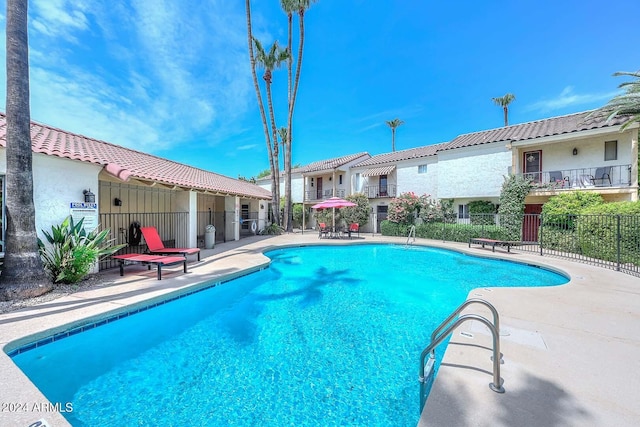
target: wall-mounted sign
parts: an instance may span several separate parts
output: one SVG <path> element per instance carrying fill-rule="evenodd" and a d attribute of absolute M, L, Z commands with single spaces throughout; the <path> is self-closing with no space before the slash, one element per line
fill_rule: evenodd
<path fill-rule="evenodd" d="M 76 224 L 81 220 L 83 220 L 83 226 L 86 232 L 90 232 L 97 228 L 99 219 L 97 203 L 77 202 L 70 202 L 70 214 L 73 220 Z"/>

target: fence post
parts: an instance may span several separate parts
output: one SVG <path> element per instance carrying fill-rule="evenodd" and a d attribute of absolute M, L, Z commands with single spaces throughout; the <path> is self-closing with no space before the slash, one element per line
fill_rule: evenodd
<path fill-rule="evenodd" d="M 617 266 L 616 270 L 620 272 L 620 262 L 621 242 L 621 234 L 620 229 L 621 223 L 620 225 L 621 216 L 619 213 L 617 216 Z"/>
<path fill-rule="evenodd" d="M 539 216 L 539 225 L 540 223 L 539 230 L 539 234 L 538 232 L 539 238 L 540 256 L 543 256 L 543 216 L 541 213 Z"/>

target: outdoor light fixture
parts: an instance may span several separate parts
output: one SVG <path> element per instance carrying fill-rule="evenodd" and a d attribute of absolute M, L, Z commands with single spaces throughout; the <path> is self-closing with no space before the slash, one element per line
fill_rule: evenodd
<path fill-rule="evenodd" d="M 573 154 L 574 156 L 578 154 L 578 150 L 577 148 L 573 148 Z"/>
<path fill-rule="evenodd" d="M 260 205 L 260 209 L 264 209 L 264 204 L 261 203 Z"/>
<path fill-rule="evenodd" d="M 122 200 L 116 197 L 115 199 L 114 197 L 114 206 L 122 206 Z"/>
<path fill-rule="evenodd" d="M 85 203 L 95 203 L 95 194 L 92 193 L 89 188 L 89 190 L 83 190 L 84 198 Z"/>

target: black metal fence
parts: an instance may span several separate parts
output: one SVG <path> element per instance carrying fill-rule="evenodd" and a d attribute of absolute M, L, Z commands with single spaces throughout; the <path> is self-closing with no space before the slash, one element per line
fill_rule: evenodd
<path fill-rule="evenodd" d="M 416 225 L 416 236 L 446 241 L 467 242 L 472 238 L 483 238 L 514 242 L 518 249 L 527 252 L 538 253 L 542 256 L 551 256 L 565 258 L 613 269 L 634 275 L 640 276 L 640 215 L 550 215 L 528 214 L 509 216 L 480 214 L 476 215 L 472 214 L 467 218 L 433 218 L 428 222 Z M 408 236 L 410 226 L 391 223 L 386 220 L 382 227 L 382 233 L 388 235 Z"/>
<path fill-rule="evenodd" d="M 110 229 L 110 239 L 114 239 L 114 244 L 128 244 L 122 249 L 117 254 L 138 253 L 144 253 L 147 249 L 137 226 L 155 226 L 166 247 L 188 247 L 188 212 L 173 212 L 171 213 L 110 213 L 100 214 L 100 225 L 102 229 Z M 106 259 L 100 262 L 100 270 L 117 266 L 117 261 Z"/>

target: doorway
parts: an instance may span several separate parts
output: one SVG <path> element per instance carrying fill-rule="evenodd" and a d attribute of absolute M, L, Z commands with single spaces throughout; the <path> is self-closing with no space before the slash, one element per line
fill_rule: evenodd
<path fill-rule="evenodd" d="M 542 212 L 542 204 L 526 204 L 525 209 L 522 227 L 522 240 L 526 242 L 538 242 L 538 235 L 540 224 L 540 216 Z"/>
<path fill-rule="evenodd" d="M 384 205 L 378 205 L 376 211 L 377 215 L 377 219 L 376 230 L 379 234 L 381 231 L 381 222 L 387 219 L 388 211 L 388 206 Z"/>

